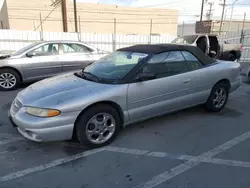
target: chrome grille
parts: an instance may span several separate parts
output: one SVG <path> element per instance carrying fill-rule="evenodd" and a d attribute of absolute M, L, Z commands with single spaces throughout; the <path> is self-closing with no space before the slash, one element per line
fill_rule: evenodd
<path fill-rule="evenodd" d="M 15 115 L 21 108 L 22 107 L 22 103 L 17 99 L 15 99 L 12 104 L 11 107 L 11 113 Z"/>

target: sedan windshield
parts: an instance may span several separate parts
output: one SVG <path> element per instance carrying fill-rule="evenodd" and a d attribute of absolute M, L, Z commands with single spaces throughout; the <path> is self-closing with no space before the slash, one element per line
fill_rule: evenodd
<path fill-rule="evenodd" d="M 193 44 L 195 41 L 197 37 L 197 35 L 188 35 L 190 36 L 185 36 L 174 39 L 171 43 L 182 44 Z"/>
<path fill-rule="evenodd" d="M 28 50 L 34 47 L 40 43 L 38 41 L 37 43 L 33 43 L 29 45 L 24 47 L 25 48 L 22 48 L 19 50 L 13 53 L 12 55 L 20 55 L 27 51 Z"/>
<path fill-rule="evenodd" d="M 99 79 L 116 80 L 124 78 L 140 61 L 148 56 L 148 54 L 133 52 L 115 51 L 117 52 L 111 53 L 111 54 L 104 57 L 90 65 L 84 69 L 83 73 L 94 76 Z"/>

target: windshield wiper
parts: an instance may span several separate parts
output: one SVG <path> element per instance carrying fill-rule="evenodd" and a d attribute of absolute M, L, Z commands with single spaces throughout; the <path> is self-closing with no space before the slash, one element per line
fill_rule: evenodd
<path fill-rule="evenodd" d="M 85 77 L 89 76 L 97 80 L 99 80 L 101 79 L 97 76 L 89 72 L 82 71 L 82 73 Z"/>
<path fill-rule="evenodd" d="M 87 80 L 99 82 L 104 82 L 108 81 L 104 78 L 102 78 L 90 72 L 84 71 L 84 69 L 82 69 L 82 70 L 75 73 L 74 74 L 79 77 L 83 78 Z"/>

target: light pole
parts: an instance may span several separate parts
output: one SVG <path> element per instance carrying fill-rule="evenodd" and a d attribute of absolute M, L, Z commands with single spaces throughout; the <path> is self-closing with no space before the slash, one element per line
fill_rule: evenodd
<path fill-rule="evenodd" d="M 221 32 L 223 21 L 224 13 L 226 4 L 226 0 L 223 0 L 223 2 L 222 6 L 223 6 L 221 18 L 220 27 L 219 32 L 219 36 L 221 33 Z"/>
<path fill-rule="evenodd" d="M 203 13 L 204 5 L 204 0 L 202 0 L 201 10 L 200 21 L 201 22 L 203 17 Z"/>
<path fill-rule="evenodd" d="M 225 14 L 224 19 L 223 23 L 224 21 L 223 29 L 225 32 L 225 25 L 227 25 L 227 19 L 226 21 L 227 17 L 227 12 L 229 8 L 230 10 L 230 7 L 229 7 L 225 9 Z M 228 27 L 227 28 L 228 30 Z"/>
<path fill-rule="evenodd" d="M 231 12 L 230 20 L 229 27 L 229 31 L 231 31 L 231 27 L 232 17 L 233 13 L 234 5 L 238 0 L 235 0 L 233 3 L 231 9 L 232 7 Z"/>
<path fill-rule="evenodd" d="M 226 21 L 227 14 L 227 10 L 230 9 L 229 7 L 225 9 L 225 12 L 224 21 Z"/>

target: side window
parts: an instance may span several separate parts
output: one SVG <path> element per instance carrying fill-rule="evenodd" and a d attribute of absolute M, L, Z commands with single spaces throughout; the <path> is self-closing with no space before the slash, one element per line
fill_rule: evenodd
<path fill-rule="evenodd" d="M 160 78 L 164 77 L 171 76 L 183 73 L 188 71 L 188 68 L 184 58 L 180 51 L 171 51 L 169 52 L 160 54 L 153 56 L 151 60 L 149 60 L 148 64 L 143 68 L 143 72 L 151 72 L 156 74 L 156 78 Z"/>
<path fill-rule="evenodd" d="M 59 45 L 57 44 L 46 44 L 42 46 L 41 46 L 38 48 L 32 51 L 35 53 L 35 56 L 44 56 L 57 55 L 58 53 Z"/>
<path fill-rule="evenodd" d="M 168 57 L 169 53 L 170 52 L 166 52 L 164 53 L 158 54 L 153 56 L 153 57 L 147 62 L 151 64 L 154 63 L 161 63 Z"/>
<path fill-rule="evenodd" d="M 63 44 L 63 52 L 66 53 L 88 53 L 92 52 L 92 50 L 83 45 L 71 43 L 67 43 L 69 44 Z"/>
<path fill-rule="evenodd" d="M 185 51 L 182 51 L 182 53 L 188 65 L 189 70 L 195 70 L 199 69 L 203 67 L 203 65 L 194 55 L 189 52 Z"/>

